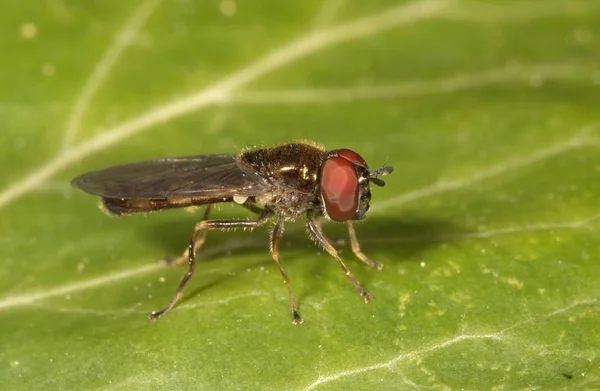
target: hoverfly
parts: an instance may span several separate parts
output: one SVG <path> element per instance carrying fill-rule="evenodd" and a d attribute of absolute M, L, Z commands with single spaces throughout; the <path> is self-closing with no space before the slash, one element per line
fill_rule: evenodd
<path fill-rule="evenodd" d="M 189 244 L 183 256 L 171 262 L 175 264 L 188 263 L 188 269 L 171 301 L 161 310 L 152 312 L 148 318 L 156 320 L 171 310 L 182 296 L 185 287 L 195 271 L 195 253 L 204 244 L 208 230 L 218 229 L 254 228 L 274 220 L 274 225 L 270 232 L 270 251 L 287 287 L 294 325 L 302 323 L 288 276 L 280 261 L 279 248 L 285 222 L 293 220 L 304 214 L 309 235 L 334 258 L 366 303 L 373 298 L 355 278 L 346 266 L 333 245 L 322 232 L 320 221 L 321 217 L 347 224 L 353 253 L 364 263 L 379 270 L 383 267 L 362 253 L 351 221 L 364 219 L 371 198 L 370 183 L 380 186 L 386 184 L 377 176 L 391 174 L 392 166 L 370 171 L 366 162 L 359 154 L 348 149 L 327 150 L 311 142 L 294 142 L 273 147 L 248 149 L 238 154 L 226 154 L 165 158 L 122 165 L 84 174 L 72 180 L 72 185 L 89 193 L 100 196 L 103 206 L 108 213 L 120 216 L 183 207 L 207 205 L 203 218 L 193 230 Z M 256 214 L 256 220 L 219 220 L 209 219 L 211 208 L 215 203 L 234 202 Z"/>

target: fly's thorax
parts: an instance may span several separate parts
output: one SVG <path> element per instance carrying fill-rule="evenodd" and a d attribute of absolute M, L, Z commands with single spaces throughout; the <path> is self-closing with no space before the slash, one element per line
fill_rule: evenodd
<path fill-rule="evenodd" d="M 309 210 L 314 211 L 314 205 L 319 203 L 314 201 L 317 199 L 315 193 L 305 193 L 288 187 L 274 185 L 271 191 L 262 195 L 255 197 L 255 202 L 262 207 L 267 207 L 272 210 L 275 214 L 280 215 L 287 219 L 295 219 Z"/>
<path fill-rule="evenodd" d="M 306 143 L 290 143 L 271 148 L 249 150 L 242 153 L 239 158 L 241 162 L 251 167 L 263 176 L 275 187 L 282 188 L 286 187 L 298 191 L 306 193 L 317 193 L 319 185 L 320 170 L 327 154 L 323 149 L 315 145 Z"/>

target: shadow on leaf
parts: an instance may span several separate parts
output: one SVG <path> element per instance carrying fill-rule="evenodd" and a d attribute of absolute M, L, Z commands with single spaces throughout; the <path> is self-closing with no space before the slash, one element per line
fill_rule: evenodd
<path fill-rule="evenodd" d="M 415 216 L 373 216 L 355 224 L 358 238 L 364 252 L 391 253 L 396 261 L 409 260 L 431 247 L 438 246 L 446 242 L 455 241 L 454 237 L 466 233 L 467 231 L 447 220 Z M 257 228 L 252 232 L 244 232 L 240 229 L 234 232 L 209 231 L 205 246 L 197 252 L 198 259 L 218 259 L 236 252 L 264 254 L 267 261 L 272 262 L 268 253 L 270 224 L 264 226 Z M 140 231 L 140 235 L 165 249 L 163 254 L 156 254 L 165 257 L 175 257 L 181 255 L 187 244 L 194 225 L 198 221 L 187 218 L 158 223 L 149 224 L 147 229 Z M 296 250 L 312 249 L 306 245 L 311 242 L 305 231 L 302 217 L 295 222 L 287 224 L 281 246 L 281 252 L 285 254 L 291 246 Z M 322 225 L 325 234 L 346 258 L 351 253 L 346 224 L 326 223 Z"/>
<path fill-rule="evenodd" d="M 357 235 L 363 251 L 368 256 L 374 259 L 385 258 L 385 267 L 396 263 L 420 259 L 419 255 L 434 247 L 442 245 L 465 231 L 451 222 L 441 219 L 413 216 L 370 216 L 366 221 L 356 224 Z M 245 269 L 263 266 L 276 268 L 269 254 L 269 224 L 250 232 L 228 232 L 210 231 L 204 246 L 197 254 L 197 262 L 213 261 L 224 261 L 233 254 L 258 255 L 251 263 L 245 262 L 238 267 Z M 159 244 L 165 251 L 162 256 L 180 256 L 189 239 L 191 231 L 196 221 L 187 217 L 149 225 L 147 229 L 139 233 L 147 239 Z M 286 268 L 290 268 L 298 258 L 306 258 L 308 254 L 324 251 L 314 245 L 306 234 L 301 218 L 294 223 L 287 225 L 281 245 L 281 256 Z M 358 264 L 365 266 L 352 253 L 345 224 L 327 223 L 323 225 L 324 232 L 334 244 L 349 267 L 358 274 L 364 275 L 360 270 Z M 294 279 L 306 278 L 310 275 L 318 275 L 337 267 L 334 260 L 323 253 L 316 262 L 311 262 L 304 276 L 294 274 Z M 184 301 L 202 291 L 215 286 L 229 277 L 225 274 L 221 277 L 215 277 L 208 284 L 204 283 L 184 296 Z"/>

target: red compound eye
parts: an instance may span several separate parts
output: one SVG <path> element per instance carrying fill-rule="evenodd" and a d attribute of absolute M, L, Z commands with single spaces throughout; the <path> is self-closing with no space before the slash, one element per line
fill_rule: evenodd
<path fill-rule="evenodd" d="M 358 207 L 359 189 L 358 177 L 356 172 L 355 165 L 367 166 L 363 158 L 355 152 L 345 149 L 334 151 L 337 155 L 327 159 L 323 166 L 320 185 L 321 194 L 327 214 L 333 221 L 346 221 L 351 219 L 356 212 Z"/>
<path fill-rule="evenodd" d="M 365 161 L 360 155 L 353 151 L 348 149 L 341 149 L 334 151 L 338 154 L 337 155 L 344 158 L 357 165 L 363 166 L 364 167 L 368 169 L 368 165 Z"/>

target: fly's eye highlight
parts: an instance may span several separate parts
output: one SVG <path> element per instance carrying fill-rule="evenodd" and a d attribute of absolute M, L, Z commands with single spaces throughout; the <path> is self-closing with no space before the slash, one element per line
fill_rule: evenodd
<path fill-rule="evenodd" d="M 351 219 L 357 210 L 359 201 L 359 184 L 355 164 L 367 168 L 366 163 L 362 157 L 351 150 L 343 149 L 332 152 L 332 154 L 325 162 L 322 169 L 320 188 L 324 206 L 329 217 L 335 221 L 346 221 Z"/>

